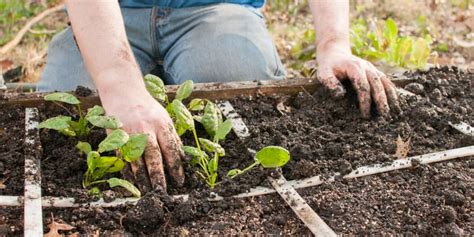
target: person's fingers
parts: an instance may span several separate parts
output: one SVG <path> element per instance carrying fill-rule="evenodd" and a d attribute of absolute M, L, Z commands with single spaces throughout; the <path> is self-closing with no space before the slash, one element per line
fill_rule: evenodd
<path fill-rule="evenodd" d="M 387 96 L 386 96 L 384 87 L 381 81 L 381 79 L 377 74 L 376 72 L 369 69 L 370 70 L 366 70 L 366 72 L 367 78 L 371 88 L 371 92 L 372 98 L 375 104 L 380 115 L 387 115 L 389 111 L 389 108 L 387 100 Z"/>
<path fill-rule="evenodd" d="M 370 118 L 371 98 L 370 89 L 370 85 L 368 81 L 364 70 L 360 67 L 356 65 L 350 65 L 348 68 L 347 74 L 353 86 L 357 93 L 358 97 L 361 114 L 363 118 Z"/>
<path fill-rule="evenodd" d="M 148 142 L 144 154 L 144 159 L 148 173 L 149 179 L 150 180 L 152 189 L 155 190 L 166 192 L 166 182 L 163 165 L 162 159 L 162 155 L 161 150 L 155 135 L 149 135 Z"/>
<path fill-rule="evenodd" d="M 381 81 L 384 87 L 388 102 L 389 105 L 391 109 L 397 113 L 401 113 L 401 110 L 398 97 L 398 93 L 396 89 L 396 87 L 383 73 L 379 72 L 379 75 L 381 79 Z"/>
<path fill-rule="evenodd" d="M 161 131 L 157 131 L 158 139 L 159 144 L 162 149 L 162 153 L 166 164 L 168 173 L 173 179 L 176 185 L 181 186 L 184 182 L 184 171 L 182 165 L 182 158 L 184 157 L 184 153 L 182 147 L 181 141 L 175 130 L 173 124 L 170 119 L 170 121 L 163 123 L 165 124 Z"/>
<path fill-rule="evenodd" d="M 132 172 L 134 177 L 135 183 L 142 192 L 146 193 L 152 190 L 151 182 L 150 181 L 148 176 L 148 172 L 145 163 L 142 158 L 140 158 L 135 161 L 131 163 L 130 162 L 130 166 L 131 172 Z"/>
<path fill-rule="evenodd" d="M 345 95 L 346 91 L 345 89 L 339 80 L 335 75 L 332 69 L 323 67 L 318 70 L 317 77 L 320 82 L 327 88 L 333 97 L 341 97 Z"/>

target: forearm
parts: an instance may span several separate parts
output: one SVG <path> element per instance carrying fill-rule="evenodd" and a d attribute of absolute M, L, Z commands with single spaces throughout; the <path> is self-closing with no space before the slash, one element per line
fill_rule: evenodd
<path fill-rule="evenodd" d="M 66 3 L 73 31 L 87 69 L 95 83 L 100 95 L 104 95 L 120 93 L 123 90 L 145 90 L 141 72 L 135 60 L 126 36 L 125 28 L 119 6 L 117 1 L 75 0 L 67 0 Z"/>
<path fill-rule="evenodd" d="M 317 37 L 317 48 L 318 52 L 324 51 L 330 49 L 333 45 L 337 45 L 338 49 L 350 51 L 349 32 L 349 0 L 336 0 L 332 1 L 320 0 L 309 0 L 309 4 L 313 15 L 313 20 Z"/>

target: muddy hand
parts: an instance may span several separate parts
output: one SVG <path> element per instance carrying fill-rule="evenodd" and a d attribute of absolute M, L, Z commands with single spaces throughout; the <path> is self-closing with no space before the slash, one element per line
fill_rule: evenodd
<path fill-rule="evenodd" d="M 146 192 L 153 190 L 162 192 L 166 192 L 165 170 L 167 170 L 169 175 L 173 180 L 176 185 L 182 185 L 184 181 L 184 172 L 181 164 L 181 160 L 183 156 L 181 141 L 175 130 L 171 119 L 163 106 L 162 106 L 152 97 L 146 91 L 143 93 L 133 93 L 130 98 L 124 98 L 125 92 L 120 99 L 110 99 L 100 96 L 107 114 L 117 117 L 123 124 L 123 129 L 130 134 L 139 133 L 144 133 L 148 134 L 148 142 L 143 156 L 131 164 L 129 172 L 135 179 L 135 183 L 141 191 Z"/>
<path fill-rule="evenodd" d="M 380 115 L 387 115 L 390 109 L 399 112 L 400 110 L 396 88 L 392 82 L 381 72 L 378 70 L 369 62 L 354 56 L 350 52 L 335 49 L 323 52 L 318 55 L 318 80 L 336 97 L 342 97 L 346 92 L 340 81 L 344 79 L 349 79 L 357 93 L 361 113 L 363 118 L 370 118 L 370 110 L 372 102 L 374 102 Z"/>

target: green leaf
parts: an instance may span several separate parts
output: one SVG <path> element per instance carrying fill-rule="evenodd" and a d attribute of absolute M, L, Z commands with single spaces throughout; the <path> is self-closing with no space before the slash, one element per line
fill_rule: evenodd
<path fill-rule="evenodd" d="M 129 139 L 127 143 L 123 146 L 122 146 L 120 150 L 123 157 L 126 161 L 131 162 L 135 161 L 136 160 L 141 157 L 145 149 L 148 139 L 148 135 L 146 134 L 132 134 Z"/>
<path fill-rule="evenodd" d="M 100 197 L 102 192 L 101 191 L 96 185 L 95 187 L 93 187 L 89 190 L 89 194 L 92 196 Z"/>
<path fill-rule="evenodd" d="M 122 187 L 126 189 L 136 197 L 140 197 L 141 195 L 140 191 L 134 185 L 127 181 L 122 179 L 115 178 L 111 178 L 107 180 L 107 181 L 110 187 L 113 188 L 118 186 Z"/>
<path fill-rule="evenodd" d="M 388 18 L 385 23 L 384 35 L 389 41 L 389 43 L 394 43 L 397 38 L 398 32 L 398 28 L 395 22 L 392 18 Z"/>
<path fill-rule="evenodd" d="M 146 88 L 151 95 L 156 99 L 163 101 L 167 101 L 166 87 L 165 86 L 163 81 L 158 77 L 154 75 L 150 74 L 149 74 L 144 77 Z"/>
<path fill-rule="evenodd" d="M 409 59 L 407 57 L 409 53 L 412 49 L 412 45 L 413 41 L 412 38 L 407 37 L 400 40 L 398 47 L 398 53 L 397 64 L 403 67 Z"/>
<path fill-rule="evenodd" d="M 70 127 L 71 117 L 67 116 L 63 116 L 61 115 L 51 118 L 50 118 L 45 121 L 41 122 L 38 126 L 38 128 L 44 128 L 56 130 L 60 131 L 62 130 L 69 129 Z"/>
<path fill-rule="evenodd" d="M 172 102 L 175 119 L 175 127 L 179 136 L 180 136 L 186 132 L 186 131 L 194 129 L 194 121 L 192 115 L 182 102 L 176 99 Z"/>
<path fill-rule="evenodd" d="M 181 101 L 187 98 L 191 95 L 193 88 L 193 81 L 189 80 L 187 80 L 179 86 L 178 90 L 177 90 L 175 99 Z"/>
<path fill-rule="evenodd" d="M 97 127 L 109 129 L 116 129 L 122 127 L 123 124 L 116 118 L 112 116 L 99 116 L 93 115 L 85 118 L 92 124 Z"/>
<path fill-rule="evenodd" d="M 204 107 L 206 100 L 197 98 L 193 99 L 192 99 L 188 105 L 188 109 L 191 111 L 200 111 L 204 109 Z"/>
<path fill-rule="evenodd" d="M 100 106 L 96 105 L 93 107 L 88 109 L 87 113 L 85 117 L 86 117 L 86 119 L 91 116 L 99 116 L 105 114 L 105 110 Z"/>
<path fill-rule="evenodd" d="M 229 170 L 227 174 L 227 176 L 229 176 L 231 178 L 242 173 L 243 171 L 239 169 L 231 169 L 233 170 Z"/>
<path fill-rule="evenodd" d="M 227 120 L 219 125 L 216 132 L 214 139 L 215 141 L 219 141 L 224 140 L 227 134 L 231 131 L 232 127 L 231 119 L 227 119 Z"/>
<path fill-rule="evenodd" d="M 199 141 L 202 146 L 206 151 L 214 153 L 214 152 L 218 154 L 220 157 L 225 156 L 225 151 L 220 145 L 209 140 L 204 138 L 199 138 Z"/>
<path fill-rule="evenodd" d="M 105 156 L 107 157 L 100 157 L 100 159 L 97 159 L 95 163 L 96 163 L 96 168 L 104 168 L 104 172 L 109 173 L 117 172 L 122 170 L 125 165 L 125 163 L 120 159 L 116 157 L 109 157 Z"/>
<path fill-rule="evenodd" d="M 88 171 L 92 172 L 96 167 L 96 159 L 97 161 L 100 157 L 100 155 L 99 153 L 95 151 L 92 151 L 88 153 L 87 157 L 87 161 Z"/>
<path fill-rule="evenodd" d="M 191 164 L 191 165 L 195 166 L 194 165 L 198 164 L 201 158 L 200 152 L 199 151 L 196 147 L 188 146 L 183 146 L 183 149 L 184 153 L 192 157 Z M 203 151 L 201 151 L 202 153 L 202 155 L 205 160 L 209 160 L 208 154 Z"/>
<path fill-rule="evenodd" d="M 91 145 L 87 142 L 85 142 L 79 141 L 75 147 L 82 153 L 85 154 L 87 154 L 92 151 Z"/>
<path fill-rule="evenodd" d="M 123 146 L 128 141 L 129 137 L 129 135 L 124 131 L 120 129 L 115 129 L 117 130 L 114 130 L 110 133 L 107 136 L 99 145 L 98 153 L 99 152 L 100 153 L 117 149 Z"/>
<path fill-rule="evenodd" d="M 67 93 L 62 92 L 58 92 L 56 93 L 52 93 L 45 96 L 44 99 L 46 101 L 54 101 L 61 102 L 74 105 L 80 104 L 80 102 L 74 95 Z"/>
<path fill-rule="evenodd" d="M 276 168 L 284 166 L 290 159 L 290 155 L 288 151 L 288 150 L 278 146 L 267 146 L 262 149 L 256 153 L 256 158 L 259 163 L 265 168 Z"/>
<path fill-rule="evenodd" d="M 209 101 L 209 103 L 208 101 L 204 110 L 204 115 L 202 116 L 201 123 L 204 127 L 206 131 L 210 136 L 210 137 L 214 137 L 218 128 L 219 124 L 222 123 L 222 116 L 218 107 L 213 103 Z"/>
<path fill-rule="evenodd" d="M 218 168 L 218 161 L 215 156 L 213 159 L 209 160 L 208 165 L 208 170 L 210 174 L 213 174 L 217 172 Z"/>
<path fill-rule="evenodd" d="M 413 45 L 413 49 L 411 55 L 410 60 L 415 66 L 419 68 L 424 66 L 426 64 L 430 54 L 430 50 L 429 45 L 426 40 L 422 38 L 418 38 Z"/>

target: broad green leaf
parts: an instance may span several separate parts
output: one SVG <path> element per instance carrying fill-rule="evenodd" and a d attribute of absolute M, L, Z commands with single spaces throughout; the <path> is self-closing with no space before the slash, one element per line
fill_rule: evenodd
<path fill-rule="evenodd" d="M 104 169 L 104 173 L 111 173 L 121 171 L 125 165 L 125 163 L 120 159 L 116 157 L 100 157 L 100 159 L 97 159 L 96 162 L 96 167 L 98 168 L 102 168 Z"/>
<path fill-rule="evenodd" d="M 141 157 L 145 149 L 148 139 L 148 135 L 146 134 L 132 134 L 127 142 L 124 146 L 122 146 L 120 150 L 123 157 L 126 161 L 131 162 L 135 161 L 136 160 Z"/>
<path fill-rule="evenodd" d="M 158 77 L 154 75 L 150 74 L 149 74 L 144 77 L 146 88 L 151 95 L 156 99 L 163 101 L 167 101 L 166 88 L 162 80 Z"/>
<path fill-rule="evenodd" d="M 178 90 L 177 90 L 175 99 L 181 101 L 187 98 L 191 95 L 193 88 L 193 81 L 189 80 L 187 80 L 179 86 Z"/>
<path fill-rule="evenodd" d="M 88 153 L 87 157 L 87 161 L 88 171 L 92 172 L 96 167 L 96 161 L 100 158 L 100 154 L 99 153 L 95 151 L 92 151 Z"/>
<path fill-rule="evenodd" d="M 120 129 L 115 129 L 117 130 L 114 130 L 110 133 L 107 136 L 99 145 L 98 153 L 99 152 L 100 153 L 117 149 L 123 146 L 128 141 L 129 137 L 129 135 L 124 131 Z"/>
<path fill-rule="evenodd" d="M 105 114 L 105 110 L 100 106 L 96 105 L 93 107 L 88 109 L 87 113 L 85 117 L 86 117 L 86 119 L 91 116 L 98 116 L 103 115 Z"/>
<path fill-rule="evenodd" d="M 228 175 L 231 179 L 232 178 L 237 175 L 242 173 L 242 170 L 238 169 L 233 169 L 229 171 L 228 170 L 227 177 Z"/>
<path fill-rule="evenodd" d="M 132 184 L 129 182 L 125 180 L 116 178 L 111 178 L 107 180 L 107 181 L 110 187 L 113 188 L 118 186 L 122 187 L 126 189 L 130 192 L 136 197 L 140 197 L 141 195 L 140 191 Z"/>
<path fill-rule="evenodd" d="M 200 111 L 204 109 L 205 101 L 207 100 L 196 98 L 194 99 L 192 99 L 188 105 L 188 109 L 191 111 Z"/>
<path fill-rule="evenodd" d="M 214 153 L 214 152 L 218 154 L 220 157 L 225 156 L 225 151 L 220 145 L 209 140 L 204 138 L 199 138 L 199 141 L 201 145 L 206 151 Z"/>
<path fill-rule="evenodd" d="M 61 102 L 74 105 L 80 104 L 80 102 L 74 95 L 67 93 L 62 92 L 58 92 L 56 93 L 52 93 L 45 96 L 44 99 L 46 101 L 54 101 Z"/>
<path fill-rule="evenodd" d="M 86 154 L 87 154 L 92 151 L 91 145 L 87 142 L 85 142 L 79 141 L 76 146 L 76 147 L 81 153 Z"/>
<path fill-rule="evenodd" d="M 90 116 L 85 118 L 92 124 L 97 127 L 109 129 L 116 129 L 122 127 L 123 124 L 116 118 L 112 116 L 99 116 L 93 115 L 95 116 Z"/>
<path fill-rule="evenodd" d="M 184 104 L 180 101 L 176 99 L 172 102 L 175 119 L 175 127 L 179 136 L 180 136 L 186 132 L 186 131 L 194 129 L 194 122 L 193 118 L 191 114 Z"/>
<path fill-rule="evenodd" d="M 202 116 L 201 123 L 204 127 L 206 131 L 210 136 L 210 137 L 214 137 L 218 128 L 219 125 L 222 120 L 222 116 L 218 107 L 213 103 L 209 101 L 209 103 L 208 101 L 204 110 L 204 115 Z"/>
<path fill-rule="evenodd" d="M 60 131 L 62 130 L 69 129 L 70 127 L 71 117 L 67 116 L 63 116 L 61 115 L 51 118 L 50 118 L 45 121 L 41 122 L 38 126 L 38 128 L 44 128 L 56 130 Z"/>
<path fill-rule="evenodd" d="M 288 150 L 278 146 L 267 146 L 262 149 L 256 153 L 256 158 L 259 163 L 265 168 L 276 168 L 284 166 L 290 159 L 290 155 L 288 151 Z"/>
<path fill-rule="evenodd" d="M 225 122 L 221 123 L 218 127 L 215 135 L 214 140 L 220 141 L 225 139 L 226 135 L 231 131 L 232 127 L 231 119 L 227 119 Z"/>

